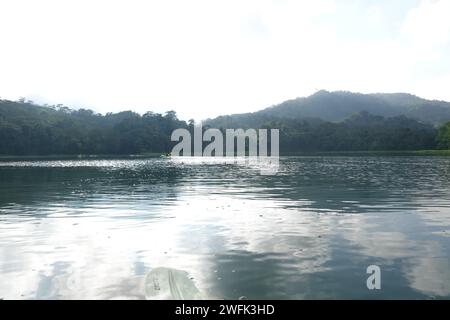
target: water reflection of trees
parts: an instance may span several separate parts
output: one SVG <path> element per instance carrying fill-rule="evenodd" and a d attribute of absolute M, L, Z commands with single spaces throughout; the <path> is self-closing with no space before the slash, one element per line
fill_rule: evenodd
<path fill-rule="evenodd" d="M 52 205 L 71 207 L 79 207 L 92 205 L 96 201 L 117 202 L 142 201 L 148 204 L 176 200 L 178 192 L 178 182 L 188 170 L 168 164 L 165 160 L 119 160 L 108 163 L 100 162 L 97 167 L 95 161 L 91 163 L 84 161 L 72 161 L 68 164 L 63 162 L 48 162 L 49 165 L 32 163 L 26 164 L 21 163 L 17 166 L 0 166 L 0 212 L 12 212 L 11 207 L 23 206 L 23 212 L 27 208 L 34 209 L 41 208 L 50 210 Z"/>

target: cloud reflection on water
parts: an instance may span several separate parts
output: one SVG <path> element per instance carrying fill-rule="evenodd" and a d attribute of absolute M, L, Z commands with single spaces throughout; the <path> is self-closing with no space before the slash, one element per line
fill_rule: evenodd
<path fill-rule="evenodd" d="M 439 168 L 448 166 L 450 160 L 438 158 L 431 163 L 425 158 L 403 159 L 389 158 L 319 158 L 282 158 L 280 175 L 271 177 L 257 175 L 256 168 L 209 163 L 173 163 L 163 160 L 78 161 L 50 163 L 33 162 L 37 167 L 16 164 L 0 168 L 0 187 L 3 194 L 0 199 L 0 298 L 60 298 L 75 299 L 98 298 L 144 298 L 143 285 L 145 274 L 155 267 L 163 266 L 186 270 L 208 298 L 237 298 L 243 295 L 253 298 L 425 298 L 429 296 L 450 297 L 448 258 L 450 219 L 449 176 L 443 176 Z M 374 261 L 380 265 L 385 276 L 382 293 L 371 293 L 365 287 L 365 268 Z M 32 174 L 34 179 L 25 178 Z"/>

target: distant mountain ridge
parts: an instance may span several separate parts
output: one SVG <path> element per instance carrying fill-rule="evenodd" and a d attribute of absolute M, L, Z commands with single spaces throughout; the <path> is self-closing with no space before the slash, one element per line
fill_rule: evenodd
<path fill-rule="evenodd" d="M 340 122 L 357 113 L 364 112 L 385 117 L 393 117 L 402 115 L 420 122 L 435 125 L 440 125 L 450 120 L 450 103 L 444 101 L 428 100 L 406 93 L 397 93 L 389 94 L 383 93 L 365 94 L 342 91 L 330 92 L 322 90 L 307 97 L 292 99 L 256 112 L 230 115 L 226 116 L 220 116 L 214 119 L 208 119 L 203 122 L 213 127 L 233 127 L 237 126 L 250 127 L 255 127 L 270 120 L 286 118 L 287 119 L 320 119 L 324 121 L 335 122 Z"/>
<path fill-rule="evenodd" d="M 294 99 L 258 112 L 220 117 L 204 122 L 203 129 L 214 127 L 222 130 L 236 128 L 279 128 L 280 153 L 330 151 L 384 151 L 450 149 L 450 104 L 446 102 L 425 100 L 412 95 L 402 94 L 379 94 L 367 95 L 344 92 L 334 92 L 320 91 L 310 97 Z M 0 155 L 86 155 L 162 153 L 170 152 L 175 142 L 170 140 L 174 129 L 184 128 L 193 133 L 195 122 L 186 122 L 178 119 L 174 111 L 168 111 L 164 114 L 149 112 L 141 115 L 131 111 L 102 115 L 86 109 L 73 110 L 62 105 L 52 106 L 40 106 L 31 102 L 0 100 Z M 439 124 L 448 121 L 444 126 Z"/>

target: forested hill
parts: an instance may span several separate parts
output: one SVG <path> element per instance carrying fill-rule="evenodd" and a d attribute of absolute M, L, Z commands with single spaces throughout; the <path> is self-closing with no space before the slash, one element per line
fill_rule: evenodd
<path fill-rule="evenodd" d="M 330 92 L 322 90 L 308 97 L 289 100 L 277 105 L 262 110 L 257 112 L 231 115 L 218 117 L 214 119 L 208 119 L 205 123 L 214 127 L 228 127 L 241 126 L 257 127 L 266 122 L 275 118 L 303 119 L 314 118 L 332 122 L 339 122 L 343 121 L 356 113 L 366 111 L 372 114 L 387 117 L 393 117 L 403 115 L 407 117 L 418 121 L 435 125 L 440 125 L 450 120 L 450 103 L 442 101 L 434 101 L 426 100 L 410 94 L 401 93 L 393 94 L 362 94 L 347 92 Z"/>
<path fill-rule="evenodd" d="M 187 128 L 192 130 L 193 124 L 177 119 L 176 112 L 168 111 L 164 115 L 150 112 L 141 115 L 130 111 L 103 115 L 85 109 L 73 110 L 60 105 L 49 107 L 22 101 L 17 102 L 0 99 L 0 155 L 31 155 L 132 154 L 169 152 L 174 144 L 170 139 L 172 131 L 178 128 Z M 250 114 L 236 122 L 218 123 L 214 127 L 223 129 L 232 128 L 280 128 L 280 152 L 336 151 L 391 150 L 450 149 L 450 122 L 439 127 L 417 121 L 404 116 L 384 117 L 364 111 L 352 114 L 342 121 L 333 122 L 315 118 L 300 118 L 262 113 L 255 117 Z M 214 122 L 204 123 L 205 130 Z"/>
<path fill-rule="evenodd" d="M 265 126 L 273 128 L 280 128 L 280 150 L 287 152 L 291 150 L 312 151 L 357 151 L 368 150 L 372 151 L 395 150 L 409 150 L 432 149 L 438 147 L 439 143 L 436 137 L 438 130 L 431 125 L 421 123 L 403 116 L 387 118 L 370 114 L 364 111 L 353 115 L 340 123 L 320 121 L 289 119 L 268 122 Z"/>
<path fill-rule="evenodd" d="M 60 105 L 51 107 L 39 106 L 31 103 L 0 100 L 0 154 L 5 155 L 95 154 L 134 154 L 148 152 L 166 152 L 171 149 L 170 135 L 174 129 L 187 127 L 186 122 L 177 119 L 175 112 L 170 111 L 163 115 L 150 112 L 142 115 L 129 111 L 113 114 L 101 115 L 85 109 L 73 110 Z"/>

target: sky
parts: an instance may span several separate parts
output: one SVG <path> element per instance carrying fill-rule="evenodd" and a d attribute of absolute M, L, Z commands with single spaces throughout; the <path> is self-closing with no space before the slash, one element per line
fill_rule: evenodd
<path fill-rule="evenodd" d="M 131 110 L 138 112 L 175 110 L 181 119 L 200 119 L 226 114 L 256 111 L 289 99 L 309 95 L 319 90 L 342 90 L 366 93 L 381 92 L 409 92 L 425 98 L 450 101 L 450 0 L 277 0 L 201 0 L 121 1 L 73 0 L 0 0 L 0 98 L 15 100 L 23 97 L 42 104 L 64 104 L 73 108 L 89 108 L 101 113 Z"/>

